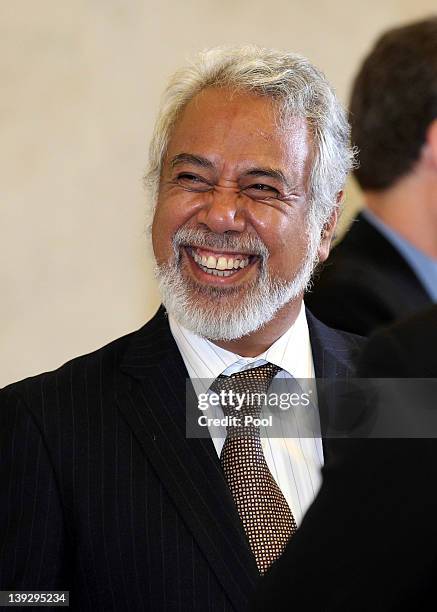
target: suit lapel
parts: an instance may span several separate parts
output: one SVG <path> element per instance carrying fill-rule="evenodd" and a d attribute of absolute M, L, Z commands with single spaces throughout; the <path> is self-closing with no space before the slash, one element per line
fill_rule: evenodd
<path fill-rule="evenodd" d="M 307 310 L 306 312 L 311 342 L 316 379 L 320 379 L 317 385 L 319 392 L 319 411 L 325 462 L 329 459 L 333 459 L 343 446 L 342 441 L 339 446 L 335 438 L 324 437 L 335 417 L 338 406 L 338 401 L 335 388 L 329 382 L 336 379 L 347 379 L 355 375 L 355 367 L 360 353 L 366 340 L 357 336 L 329 328 L 317 319 Z M 324 384 L 324 379 L 328 379 Z"/>
<path fill-rule="evenodd" d="M 120 411 L 132 429 L 150 461 L 222 585 L 236 609 L 243 609 L 259 575 L 236 509 L 223 475 L 217 455 L 211 439 L 186 439 L 186 382 L 189 378 L 184 364 L 170 331 L 164 310 L 161 308 L 152 320 L 134 336 L 122 362 L 122 370 L 125 374 L 123 388 L 118 398 Z M 188 391 L 194 395 L 194 390 L 189 382 Z"/>
<path fill-rule="evenodd" d="M 364 340 L 360 337 L 333 329 L 325 325 L 306 310 L 308 324 L 313 355 L 314 365 L 316 378 L 347 378 L 353 376 L 357 359 L 360 351 L 364 345 Z"/>

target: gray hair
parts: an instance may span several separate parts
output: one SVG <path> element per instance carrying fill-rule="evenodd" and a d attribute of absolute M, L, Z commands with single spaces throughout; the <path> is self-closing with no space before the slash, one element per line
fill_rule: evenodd
<path fill-rule="evenodd" d="M 308 222 L 315 241 L 314 230 L 320 236 L 321 230 L 337 203 L 337 194 L 343 187 L 347 176 L 353 165 L 354 152 L 350 145 L 350 131 L 345 112 L 324 75 L 306 59 L 299 55 L 250 45 L 233 48 L 213 48 L 199 53 L 193 62 L 176 72 L 170 81 L 164 95 L 152 138 L 149 153 L 149 166 L 145 179 L 156 201 L 163 160 L 173 127 L 184 108 L 194 96 L 208 87 L 229 88 L 271 98 L 277 102 L 279 125 L 285 129 L 291 117 L 305 118 L 313 137 L 314 149 L 314 161 L 310 178 L 310 206 Z"/>

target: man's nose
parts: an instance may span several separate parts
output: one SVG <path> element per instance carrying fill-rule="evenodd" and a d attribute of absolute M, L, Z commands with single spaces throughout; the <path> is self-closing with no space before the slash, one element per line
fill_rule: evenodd
<path fill-rule="evenodd" d="M 228 187 L 215 187 L 207 196 L 204 204 L 197 214 L 197 221 L 202 224 L 208 226 L 210 230 L 216 233 L 223 233 L 227 231 L 232 231 L 243 232 L 246 228 L 246 213 L 240 192 L 234 188 Z"/>

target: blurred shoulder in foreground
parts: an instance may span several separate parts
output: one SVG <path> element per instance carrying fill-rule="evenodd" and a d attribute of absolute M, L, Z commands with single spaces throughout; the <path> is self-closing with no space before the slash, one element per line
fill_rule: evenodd
<path fill-rule="evenodd" d="M 301 526 L 290 541 L 284 553 L 265 575 L 253 603 L 252 612 L 289 610 L 340 611 L 385 611 L 429 610 L 434 607 L 437 594 L 437 528 L 435 518 L 437 495 L 434 484 L 437 477 L 437 442 L 435 438 L 420 439 L 376 439 L 346 440 L 345 452 L 323 467 L 323 484 L 317 497 L 305 516 Z M 437 305 L 426 311 L 373 335 L 363 351 L 358 373 L 362 377 L 398 377 L 437 378 Z"/>

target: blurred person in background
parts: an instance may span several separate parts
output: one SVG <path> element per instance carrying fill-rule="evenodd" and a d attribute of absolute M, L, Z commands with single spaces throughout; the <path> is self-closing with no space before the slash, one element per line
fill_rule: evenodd
<path fill-rule="evenodd" d="M 306 303 L 313 313 L 329 325 L 363 335 L 419 310 L 437 301 L 437 16 L 391 30 L 382 35 L 360 68 L 353 85 L 350 106 L 350 119 L 352 127 L 352 142 L 358 149 L 359 166 L 354 172 L 363 193 L 365 208 L 354 221 L 342 241 L 333 249 L 312 290 L 306 297 Z"/>

